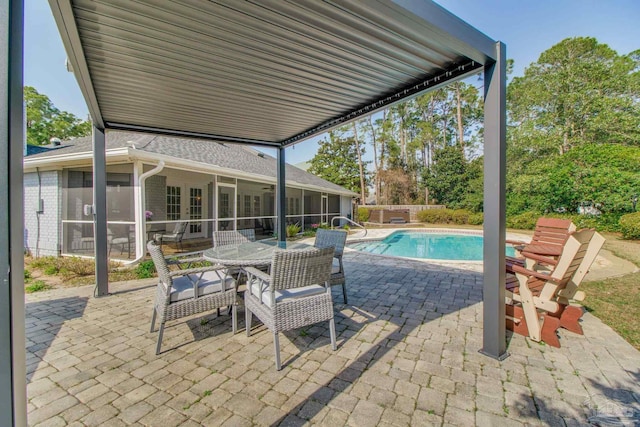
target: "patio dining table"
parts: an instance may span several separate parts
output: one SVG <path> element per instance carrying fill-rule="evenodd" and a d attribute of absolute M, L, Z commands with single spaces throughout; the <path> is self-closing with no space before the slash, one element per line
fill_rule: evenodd
<path fill-rule="evenodd" d="M 273 254 L 278 247 L 278 241 L 274 239 L 266 239 L 253 242 L 248 242 L 232 245 L 224 245 L 208 249 L 203 252 L 203 257 L 210 262 L 228 267 L 261 267 L 270 266 Z M 303 249 L 312 247 L 308 244 L 299 242 L 286 242 L 286 249 Z"/>

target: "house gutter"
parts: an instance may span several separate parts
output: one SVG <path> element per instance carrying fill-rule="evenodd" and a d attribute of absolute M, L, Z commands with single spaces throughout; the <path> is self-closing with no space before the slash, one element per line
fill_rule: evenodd
<path fill-rule="evenodd" d="M 154 168 L 138 176 L 138 190 L 137 201 L 138 209 L 136 209 L 136 228 L 135 226 L 136 234 L 136 259 L 131 263 L 137 263 L 145 256 L 146 252 L 145 246 L 146 238 L 146 221 L 145 210 L 146 206 L 145 197 L 145 182 L 148 177 L 155 175 L 162 171 L 165 165 L 164 160 L 160 160 Z M 137 168 L 133 171 L 136 172 Z"/>

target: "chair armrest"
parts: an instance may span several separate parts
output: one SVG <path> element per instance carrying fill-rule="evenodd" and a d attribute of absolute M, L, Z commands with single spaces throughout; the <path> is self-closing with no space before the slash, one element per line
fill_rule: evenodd
<path fill-rule="evenodd" d="M 509 239 L 505 240 L 506 243 L 514 245 L 525 245 L 528 243 L 521 240 L 512 240 Z"/>
<path fill-rule="evenodd" d="M 249 275 L 255 277 L 264 282 L 269 283 L 271 280 L 271 276 L 265 272 L 258 269 L 254 267 L 246 267 L 242 268 L 242 270 Z"/>
<path fill-rule="evenodd" d="M 550 275 L 545 274 L 530 270 L 518 265 L 514 265 L 513 268 L 514 273 L 518 273 L 530 277 L 535 277 L 542 280 L 548 281 L 552 281 L 558 283 L 560 282 L 560 279 L 555 278 Z"/>
<path fill-rule="evenodd" d="M 214 266 L 200 267 L 196 268 L 192 268 L 181 270 L 170 271 L 169 274 L 170 277 L 183 276 L 191 274 L 204 273 L 204 272 L 213 271 L 223 270 L 223 266 L 215 265 Z"/>
<path fill-rule="evenodd" d="M 520 253 L 524 257 L 544 264 L 551 265 L 557 265 L 557 261 L 555 259 L 535 253 L 524 251 Z"/>

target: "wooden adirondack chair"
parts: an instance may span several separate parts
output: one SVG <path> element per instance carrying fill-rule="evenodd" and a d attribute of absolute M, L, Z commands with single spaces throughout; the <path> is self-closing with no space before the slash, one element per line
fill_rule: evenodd
<path fill-rule="evenodd" d="M 515 332 L 529 337 L 535 341 L 543 341 L 551 346 L 560 347 L 556 329 L 562 326 L 573 331 L 581 331 L 578 321 L 583 311 L 578 307 L 569 306 L 569 299 L 582 299 L 585 295 L 576 289 L 588 271 L 604 241 L 594 230 L 584 229 L 569 234 L 561 254 L 550 272 L 535 271 L 536 259 L 525 262 L 535 268 L 528 268 L 518 265 L 513 265 L 516 280 L 508 279 L 507 288 L 507 327 Z M 532 255 L 522 252 L 525 257 Z"/>
<path fill-rule="evenodd" d="M 555 265 L 570 234 L 576 230 L 576 226 L 569 219 L 549 218 L 540 217 L 537 221 L 533 237 L 529 243 L 519 241 L 507 240 L 507 243 L 512 244 L 521 255 L 525 253 L 539 257 L 535 262 L 538 266 L 548 268 Z M 506 268 L 508 273 L 513 273 L 513 265 L 519 265 L 532 270 L 532 265 L 525 265 L 525 259 L 513 257 L 506 257 Z"/>

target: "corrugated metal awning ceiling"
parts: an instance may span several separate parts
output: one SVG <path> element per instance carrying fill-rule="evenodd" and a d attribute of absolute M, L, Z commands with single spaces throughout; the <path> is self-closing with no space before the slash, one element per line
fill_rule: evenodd
<path fill-rule="evenodd" d="M 325 130 L 341 122 L 375 110 L 430 87 L 468 73 L 493 60 L 493 41 L 433 3 L 414 0 L 329 1 L 309 0 L 210 1 L 196 0 L 50 0 L 64 43 L 95 122 L 105 127 L 180 132 L 225 140 L 288 144 Z"/>

